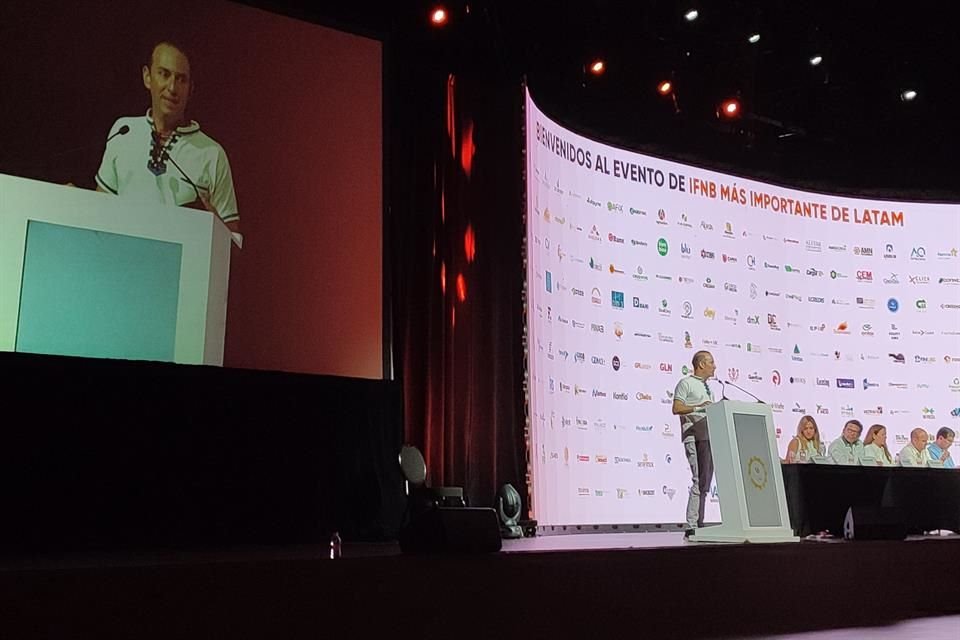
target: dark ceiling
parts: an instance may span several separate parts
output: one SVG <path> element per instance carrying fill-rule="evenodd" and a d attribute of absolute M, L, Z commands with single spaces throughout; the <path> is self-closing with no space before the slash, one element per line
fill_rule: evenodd
<path fill-rule="evenodd" d="M 952 162 L 960 131 L 952 111 L 960 96 L 956 81 L 960 35 L 944 4 L 906 3 L 746 0 L 617 2 L 606 0 L 555 2 L 450 2 L 451 22 L 442 33 L 428 26 L 426 16 L 432 4 L 421 0 L 378 7 L 366 1 L 329 4 L 270 0 L 253 4 L 382 37 L 421 53 L 419 60 L 457 72 L 476 70 L 502 75 L 507 81 L 526 75 L 537 103 L 553 116 L 581 130 L 626 146 L 723 168 L 740 168 L 747 173 L 777 176 L 788 182 L 826 184 L 853 190 L 920 190 L 932 197 L 955 199 L 960 195 Z M 731 94 L 741 97 L 745 116 L 733 123 L 717 120 L 718 102 Z M 584 64 L 598 55 L 607 61 L 608 73 L 598 78 L 583 74 Z M 670 77 L 677 88 L 677 105 L 654 92 L 658 80 Z M 900 92 L 909 87 L 919 92 L 914 102 L 901 101 Z M 699 18 L 690 24 L 682 16 L 689 7 L 699 10 Z M 824 61 L 815 68 L 807 60 L 818 52 Z M 746 42 L 751 31 L 762 34 L 757 45 Z"/>

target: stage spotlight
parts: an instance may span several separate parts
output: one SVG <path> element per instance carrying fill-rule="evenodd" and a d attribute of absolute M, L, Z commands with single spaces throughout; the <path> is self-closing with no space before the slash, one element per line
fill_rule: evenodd
<path fill-rule="evenodd" d="M 741 112 L 741 105 L 738 99 L 733 98 L 725 100 L 720 106 L 719 113 L 723 118 L 732 119 L 739 117 Z"/>
<path fill-rule="evenodd" d="M 435 8 L 431 11 L 430 18 L 431 22 L 433 25 L 438 27 L 446 25 L 448 21 L 448 14 L 445 8 L 441 6 Z"/>
<path fill-rule="evenodd" d="M 657 89 L 658 93 L 663 96 L 669 96 L 673 91 L 673 87 L 672 83 L 668 80 L 664 80 L 658 84 Z"/>
<path fill-rule="evenodd" d="M 760 34 L 758 33 L 753 33 L 747 39 L 750 44 L 755 44 L 760 41 Z"/>
<path fill-rule="evenodd" d="M 588 67 L 589 70 L 593 75 L 598 76 L 602 75 L 606 69 L 605 61 L 598 59 L 592 62 Z"/>
<path fill-rule="evenodd" d="M 691 9 L 684 14 L 684 18 L 689 22 L 693 22 L 698 18 L 699 14 L 696 9 Z"/>
<path fill-rule="evenodd" d="M 499 489 L 496 501 L 496 508 L 501 524 L 501 537 L 510 539 L 523 537 L 523 530 L 518 524 L 522 508 L 522 502 L 519 494 L 511 484 L 505 484 Z"/>
<path fill-rule="evenodd" d="M 906 102 L 914 100 L 917 96 L 917 91 L 910 89 L 901 92 L 900 97 L 902 101 Z"/>
<path fill-rule="evenodd" d="M 822 56 L 820 55 L 814 55 L 809 59 L 809 63 L 813 66 L 818 66 L 823 60 Z"/>

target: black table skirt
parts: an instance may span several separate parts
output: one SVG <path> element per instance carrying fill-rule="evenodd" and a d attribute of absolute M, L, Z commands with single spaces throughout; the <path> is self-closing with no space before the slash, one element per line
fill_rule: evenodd
<path fill-rule="evenodd" d="M 796 535 L 804 536 L 826 530 L 836 535 L 842 535 L 844 518 L 849 507 L 896 507 L 904 517 L 908 534 L 939 529 L 960 530 L 960 470 L 942 469 L 802 464 L 782 464 L 782 468 L 788 509 L 793 529 Z"/>

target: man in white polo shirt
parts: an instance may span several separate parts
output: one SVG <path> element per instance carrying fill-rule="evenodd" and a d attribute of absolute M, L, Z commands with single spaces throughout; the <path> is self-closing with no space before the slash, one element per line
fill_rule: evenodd
<path fill-rule="evenodd" d="M 692 356 L 693 373 L 680 380 L 674 391 L 672 413 L 680 417 L 682 439 L 686 456 L 691 468 L 692 480 L 687 503 L 685 538 L 704 525 L 704 513 L 714 469 L 707 428 L 705 408 L 713 402 L 713 395 L 707 381 L 714 375 L 716 367 L 712 354 L 707 351 L 699 351 Z"/>
<path fill-rule="evenodd" d="M 928 435 L 925 429 L 919 427 L 912 430 L 910 436 L 911 442 L 904 446 L 898 455 L 898 459 L 903 466 L 925 467 L 930 459 L 930 455 L 927 449 Z"/>
<path fill-rule="evenodd" d="M 151 106 L 145 116 L 120 118 L 112 125 L 101 164 L 96 176 L 97 190 L 150 202 L 204 209 L 219 216 L 232 231 L 239 232 L 239 215 L 230 166 L 223 148 L 214 140 L 201 131 L 198 122 L 185 118 L 186 107 L 193 87 L 190 62 L 181 46 L 168 42 L 159 42 L 152 50 L 149 64 L 142 67 L 143 82 L 151 97 Z"/>

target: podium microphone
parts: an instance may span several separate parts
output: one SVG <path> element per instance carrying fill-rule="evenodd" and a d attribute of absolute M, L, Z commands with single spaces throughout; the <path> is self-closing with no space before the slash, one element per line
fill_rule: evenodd
<path fill-rule="evenodd" d="M 121 126 L 118 130 L 107 138 L 105 144 L 110 142 L 114 138 L 118 136 L 126 135 L 130 130 L 130 126 L 126 125 Z"/>
<path fill-rule="evenodd" d="M 728 381 L 723 384 L 728 384 L 741 391 L 745 393 L 754 399 L 759 403 L 766 404 L 765 402 L 750 392 L 743 388 L 731 382 Z"/>
<path fill-rule="evenodd" d="M 55 160 L 76 152 L 90 150 L 101 143 L 94 144 L 86 144 L 74 147 L 54 153 L 48 156 L 40 163 L 31 165 L 17 166 L 11 166 L 3 168 L 3 172 L 16 173 L 24 171 L 31 171 L 44 169 L 51 160 Z M 115 137 L 125 135 L 130 131 L 129 125 L 124 125 L 115 132 L 108 136 L 104 143 L 104 147 L 111 142 Z"/>
<path fill-rule="evenodd" d="M 155 148 L 161 150 L 161 159 L 164 161 L 170 161 L 181 175 L 183 179 L 194 188 L 198 200 L 203 201 L 202 197 L 200 195 L 200 189 L 196 184 L 179 165 L 161 143 L 159 135 L 156 131 L 152 131 L 151 134 L 154 142 Z"/>
<path fill-rule="evenodd" d="M 720 379 L 716 377 L 711 378 L 717 381 L 717 382 L 721 384 L 722 390 L 722 395 L 721 400 L 729 400 L 726 396 L 725 387 L 726 387 L 726 383 Z"/>

